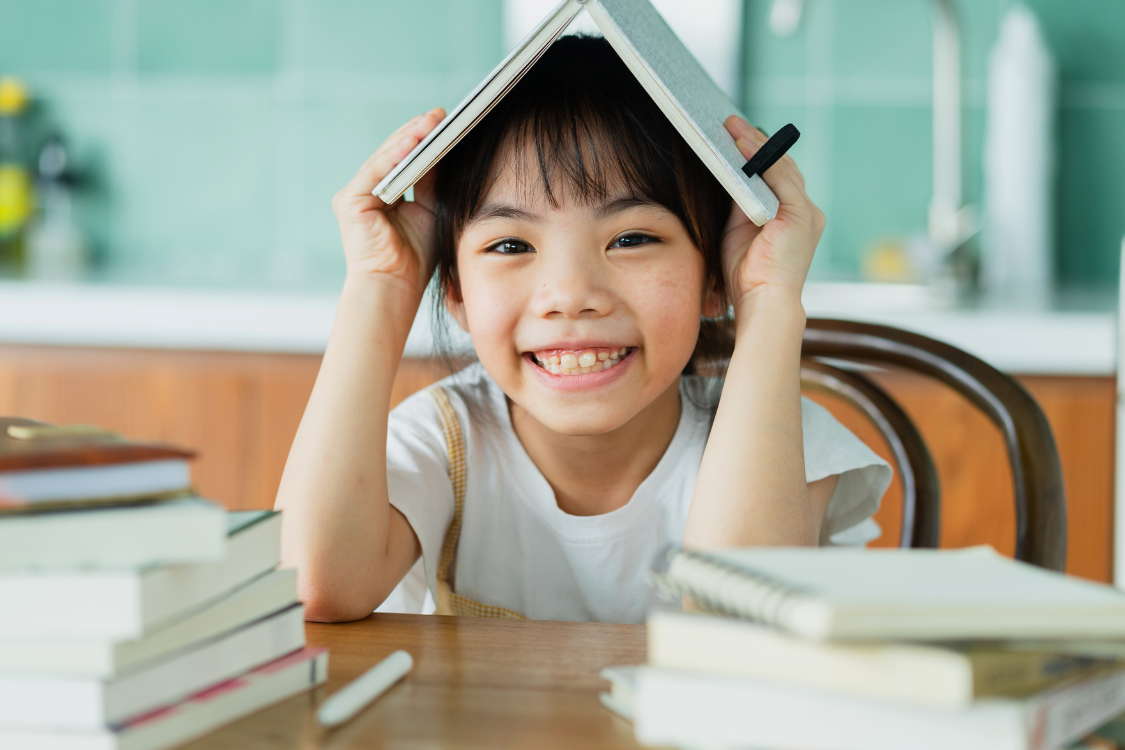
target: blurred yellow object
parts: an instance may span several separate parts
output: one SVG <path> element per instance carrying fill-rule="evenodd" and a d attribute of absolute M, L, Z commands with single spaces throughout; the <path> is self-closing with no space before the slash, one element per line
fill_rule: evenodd
<path fill-rule="evenodd" d="M 883 282 L 903 282 L 914 281 L 916 276 L 906 248 L 902 242 L 884 241 L 873 245 L 864 255 L 862 267 L 863 277 L 868 280 Z"/>
<path fill-rule="evenodd" d="M 0 115 L 18 115 L 26 108 L 28 101 L 28 89 L 19 78 L 9 77 L 0 77 Z"/>
<path fill-rule="evenodd" d="M 0 237 L 13 233 L 23 226 L 32 210 L 31 180 L 27 171 L 20 166 L 4 164 L 0 164 Z"/>

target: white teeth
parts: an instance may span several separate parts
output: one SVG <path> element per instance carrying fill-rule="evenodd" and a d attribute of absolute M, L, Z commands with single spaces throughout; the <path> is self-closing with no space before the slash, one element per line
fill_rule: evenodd
<path fill-rule="evenodd" d="M 542 357 L 532 352 L 532 358 L 535 363 L 550 373 L 558 375 L 575 375 L 599 372 L 610 368 L 620 363 L 629 351 L 629 346 L 609 351 L 586 351 L 579 353 L 556 354 L 549 357 Z"/>

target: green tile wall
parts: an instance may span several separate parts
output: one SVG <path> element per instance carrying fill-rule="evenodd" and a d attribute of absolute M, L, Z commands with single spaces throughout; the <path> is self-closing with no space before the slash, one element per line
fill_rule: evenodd
<path fill-rule="evenodd" d="M 880 242 L 925 233 L 932 178 L 931 79 L 931 4 L 926 0 L 807 0 L 799 30 L 787 40 L 774 37 L 767 26 L 771 0 L 748 0 L 746 19 L 746 56 L 743 103 L 752 121 L 770 130 L 792 120 L 804 133 L 794 152 L 807 177 L 809 193 L 825 210 L 829 220 L 813 269 L 821 277 L 853 277 L 859 274 L 864 251 Z M 1125 4 L 1117 0 L 1027 0 L 1038 15 L 1060 71 L 1060 107 L 1058 115 L 1057 265 L 1060 282 L 1071 285 L 1115 285 L 1122 238 L 1125 233 Z M 964 200 L 979 204 L 981 197 L 987 61 L 1003 15 L 1013 0 L 956 0 L 962 31 Z"/>
<path fill-rule="evenodd" d="M 141 75 L 199 73 L 226 75 L 245 74 L 273 74 L 277 68 L 280 43 L 280 16 L 283 10 L 282 4 L 274 0 L 137 0 L 137 69 Z"/>
<path fill-rule="evenodd" d="M 87 180 L 77 209 L 97 251 L 99 276 L 148 283 L 336 288 L 344 269 L 329 200 L 365 158 L 402 120 L 436 105 L 453 106 L 503 55 L 499 0 L 0 0 L 0 72 L 24 75 L 37 93 L 36 129 L 63 131 Z M 881 241 L 924 232 L 930 183 L 930 0 L 806 0 L 801 25 L 793 37 L 779 40 L 768 31 L 769 0 L 747 0 L 744 105 L 752 120 L 769 130 L 794 121 L 805 134 L 794 152 L 830 222 L 814 267 L 820 277 L 855 277 L 865 249 Z M 1119 0 L 1027 0 L 1040 17 L 1059 64 L 1062 84 L 1059 118 L 1058 268 L 1064 283 L 1114 283 L 1125 222 L 1125 4 Z M 1009 0 L 957 0 L 963 31 L 965 199 L 980 202 L 987 55 Z"/>
<path fill-rule="evenodd" d="M 77 73 L 104 73 L 110 70 L 114 61 L 115 31 L 115 0 L 1 0 L 0 5 L 0 70 L 11 72 L 24 70 L 47 71 L 69 71 Z"/>
<path fill-rule="evenodd" d="M 79 193 L 78 213 L 97 254 L 97 278 L 143 283 L 335 289 L 344 270 L 330 199 L 378 144 L 405 119 L 436 106 L 453 106 L 502 58 L 501 0 L 39 0 L 0 0 L 0 74 L 15 73 L 29 81 L 37 100 L 31 121 L 37 134 L 61 130 L 88 182 Z"/>

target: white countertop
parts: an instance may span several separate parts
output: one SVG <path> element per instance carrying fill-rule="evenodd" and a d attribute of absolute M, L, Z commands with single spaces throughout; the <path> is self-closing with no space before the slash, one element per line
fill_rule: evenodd
<path fill-rule="evenodd" d="M 304 353 L 323 353 L 334 317 L 336 298 L 335 294 L 241 290 L 211 290 L 33 282 L 0 282 L 0 342 L 56 345 Z M 951 309 L 928 297 L 924 290 L 906 285 L 809 283 L 804 302 L 809 316 L 853 319 L 896 326 L 951 343 L 1011 373 L 1030 374 L 1114 375 L 1117 361 L 1117 316 L 1115 312 L 1013 311 L 986 309 Z M 429 304 L 426 300 L 407 344 L 407 354 L 421 356 L 431 352 Z M 468 339 L 458 330 L 451 343 L 465 347 Z"/>

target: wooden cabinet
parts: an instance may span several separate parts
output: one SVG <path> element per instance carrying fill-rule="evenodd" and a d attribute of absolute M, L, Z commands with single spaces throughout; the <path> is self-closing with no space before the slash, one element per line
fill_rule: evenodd
<path fill-rule="evenodd" d="M 199 450 L 194 477 L 198 491 L 235 509 L 271 507 L 287 454 L 317 373 L 319 356 L 175 351 L 97 349 L 0 345 L 0 412 L 60 423 L 89 422 L 138 438 L 170 441 Z M 1011 482 L 999 433 L 970 404 L 946 389 L 917 376 L 886 372 L 875 377 L 895 396 L 918 425 L 936 460 L 943 489 L 942 546 L 956 547 L 986 543 L 1010 554 L 1015 533 Z M 1021 377 L 1021 381 L 1038 400 L 1053 427 L 1061 456 L 1068 497 L 1068 571 L 1096 580 L 1109 581 L 1112 568 L 1112 532 L 1115 387 L 1112 378 L 1076 377 Z M 395 402 L 442 376 L 444 367 L 432 360 L 405 359 L 394 390 Z M 877 517 L 885 532 L 878 546 L 897 545 L 900 493 L 893 485 Z M 825 402 L 838 417 L 878 451 L 888 456 L 874 429 L 842 405 Z"/>

